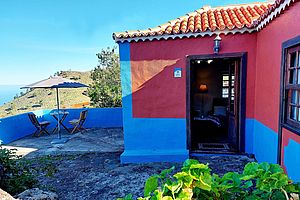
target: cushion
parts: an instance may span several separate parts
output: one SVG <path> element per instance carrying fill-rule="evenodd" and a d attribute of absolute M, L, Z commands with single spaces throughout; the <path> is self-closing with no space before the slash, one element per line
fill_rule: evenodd
<path fill-rule="evenodd" d="M 214 106 L 214 115 L 217 115 L 226 116 L 226 107 L 224 106 Z"/>

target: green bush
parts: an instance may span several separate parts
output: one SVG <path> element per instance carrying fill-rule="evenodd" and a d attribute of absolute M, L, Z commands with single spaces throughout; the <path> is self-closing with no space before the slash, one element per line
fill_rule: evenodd
<path fill-rule="evenodd" d="M 121 85 L 120 74 L 120 69 L 119 56 L 115 52 L 116 48 L 108 48 L 103 50 L 97 54 L 98 58 L 99 64 L 91 73 L 91 78 L 93 82 L 88 89 L 88 95 L 91 99 L 92 106 L 97 107 L 121 107 L 122 105 Z"/>
<path fill-rule="evenodd" d="M 20 156 L 16 155 L 16 150 L 10 150 L 3 148 L 0 145 L 0 163 L 2 170 L 1 174 L 0 175 L 0 188 L 13 195 L 17 194 L 27 189 L 34 187 L 37 183 L 37 181 L 35 177 L 33 169 L 31 169 L 30 164 L 28 161 L 21 159 L 20 160 Z"/>
<path fill-rule="evenodd" d="M 278 200 L 294 200 L 298 199 L 300 190 L 299 184 L 294 184 L 287 176 L 279 165 L 264 163 L 259 164 L 254 162 L 246 165 L 242 174 L 230 172 L 221 177 L 215 174 L 211 174 L 211 170 L 207 165 L 199 163 L 197 160 L 188 160 L 183 163 L 182 171 L 175 174 L 171 173 L 174 171 L 174 167 L 163 171 L 160 174 L 151 176 L 145 183 L 144 192 L 144 197 L 137 198 L 140 200 L 189 200 L 193 199 L 206 200 L 267 200 L 271 199 Z M 130 194 L 125 197 L 118 200 L 132 200 L 133 196 Z"/>

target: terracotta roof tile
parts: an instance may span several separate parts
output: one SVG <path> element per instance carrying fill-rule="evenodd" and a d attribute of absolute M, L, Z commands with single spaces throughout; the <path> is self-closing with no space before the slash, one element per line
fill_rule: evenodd
<path fill-rule="evenodd" d="M 157 36 L 164 36 L 166 35 L 171 36 L 175 36 L 179 34 L 193 34 L 209 32 L 222 31 L 229 31 L 245 29 L 253 29 L 272 12 L 278 7 L 286 0 L 277 0 L 273 2 L 269 2 L 246 4 L 228 6 L 211 8 L 212 7 L 207 6 L 171 21 L 167 23 L 151 29 L 134 31 L 129 31 L 118 33 L 114 33 L 113 37 L 115 40 L 120 39 L 137 39 L 142 37 Z M 296 0 L 287 0 L 290 1 L 298 1 Z"/>

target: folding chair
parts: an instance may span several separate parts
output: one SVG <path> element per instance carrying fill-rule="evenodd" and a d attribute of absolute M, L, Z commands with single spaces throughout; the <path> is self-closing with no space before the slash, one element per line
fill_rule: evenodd
<path fill-rule="evenodd" d="M 71 132 L 72 135 L 75 131 L 87 130 L 83 127 L 83 125 L 86 120 L 87 116 L 87 112 L 88 112 L 87 110 L 83 110 L 82 112 L 81 110 L 80 117 L 79 119 L 74 119 L 68 122 L 73 126 L 74 126 L 73 130 Z"/>
<path fill-rule="evenodd" d="M 31 113 L 28 114 L 28 115 L 31 122 L 36 128 L 37 129 L 33 134 L 33 136 L 40 137 L 38 136 L 42 136 L 41 135 L 46 133 L 46 134 L 50 135 L 48 131 L 46 129 L 47 126 L 50 125 L 50 122 L 46 121 L 39 122 L 37 119 L 35 114 Z"/>

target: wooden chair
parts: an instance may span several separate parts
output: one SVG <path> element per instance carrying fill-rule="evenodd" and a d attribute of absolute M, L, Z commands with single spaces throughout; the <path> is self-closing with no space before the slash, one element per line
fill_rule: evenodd
<path fill-rule="evenodd" d="M 86 110 L 82 110 L 84 111 L 81 111 L 79 119 L 74 119 L 68 122 L 73 126 L 74 126 L 73 130 L 71 132 L 72 135 L 75 131 L 79 131 L 86 130 L 83 126 L 83 125 L 86 120 L 87 116 L 87 112 L 89 111 Z"/>
<path fill-rule="evenodd" d="M 36 128 L 37 129 L 33 134 L 33 136 L 39 137 L 40 136 L 43 134 L 47 134 L 50 135 L 48 131 L 47 132 L 46 128 L 49 124 L 50 126 L 50 122 L 46 121 L 39 122 L 37 119 L 35 114 L 31 113 L 28 114 L 28 115 L 31 122 Z"/>

